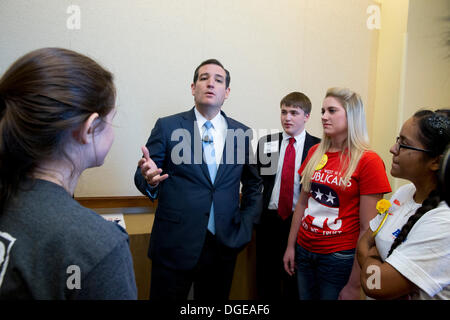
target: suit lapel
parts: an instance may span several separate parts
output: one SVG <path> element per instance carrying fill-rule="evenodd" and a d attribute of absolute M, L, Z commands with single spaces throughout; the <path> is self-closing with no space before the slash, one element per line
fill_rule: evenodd
<path fill-rule="evenodd" d="M 279 144 L 278 149 L 279 153 L 277 154 L 280 154 L 282 141 L 283 139 L 283 133 L 281 132 L 279 132 L 278 137 Z"/>
<path fill-rule="evenodd" d="M 305 140 L 304 144 L 302 157 L 301 161 L 303 164 L 303 162 L 306 158 L 309 150 L 313 143 L 310 135 L 306 132 Z"/>
<path fill-rule="evenodd" d="M 214 184 L 220 180 L 223 175 L 227 170 L 227 149 L 230 148 L 228 144 L 232 143 L 233 150 L 233 154 L 229 156 L 230 158 L 229 160 L 233 159 L 233 164 L 236 159 L 237 151 L 237 147 L 235 138 L 234 133 L 237 128 L 231 122 L 227 117 L 224 112 L 221 111 L 221 113 L 227 123 L 227 129 L 222 156 L 221 160 L 220 160 Z"/>
<path fill-rule="evenodd" d="M 203 159 L 203 152 L 202 147 L 201 134 L 198 128 L 194 111 L 195 106 L 189 111 L 185 113 L 182 117 L 181 123 L 181 127 L 188 131 L 184 137 L 191 147 L 191 163 L 194 169 L 195 170 L 199 170 L 198 174 L 203 174 L 211 184 L 212 184 L 207 165 Z"/>
<path fill-rule="evenodd" d="M 279 159 L 280 157 L 281 147 L 283 139 L 283 133 L 281 132 L 279 132 L 277 136 L 278 136 L 278 150 L 277 154 L 276 152 L 270 154 L 271 159 L 274 163 L 273 167 L 275 170 L 274 175 L 273 173 L 274 178 L 275 178 L 278 166 Z M 269 139 L 272 139 L 272 137 L 276 139 L 276 135 L 271 135 L 270 134 Z"/>

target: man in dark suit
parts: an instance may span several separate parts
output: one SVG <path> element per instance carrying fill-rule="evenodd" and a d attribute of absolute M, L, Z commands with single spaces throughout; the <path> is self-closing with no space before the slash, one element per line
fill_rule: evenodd
<path fill-rule="evenodd" d="M 251 129 L 227 116 L 221 110 L 224 101 L 229 95 L 230 76 L 218 60 L 210 59 L 200 64 L 196 69 L 191 87 L 196 105 L 189 111 L 158 119 L 143 150 L 144 157 L 139 161 L 135 176 L 135 184 L 142 193 L 158 201 L 150 242 L 149 256 L 152 260 L 152 270 L 150 299 L 185 300 L 193 283 L 195 299 L 203 300 L 208 299 L 221 300 L 228 299 L 238 252 L 251 240 L 253 224 L 259 221 L 262 208 L 262 182 L 257 170 L 251 144 Z M 240 200 L 240 183 L 242 183 L 242 199 Z"/>
<path fill-rule="evenodd" d="M 258 170 L 263 180 L 264 189 L 263 196 L 263 211 L 260 222 L 256 229 L 256 266 L 258 298 L 272 300 L 281 299 L 298 299 L 296 277 L 290 277 L 283 269 L 283 257 L 286 247 L 289 234 L 293 210 L 299 197 L 301 186 L 298 171 L 311 146 L 320 142 L 319 138 L 309 135 L 304 128 L 310 116 L 311 108 L 311 102 L 307 96 L 299 92 L 292 92 L 283 98 L 280 103 L 282 132 L 262 137 L 258 142 L 257 159 Z"/>

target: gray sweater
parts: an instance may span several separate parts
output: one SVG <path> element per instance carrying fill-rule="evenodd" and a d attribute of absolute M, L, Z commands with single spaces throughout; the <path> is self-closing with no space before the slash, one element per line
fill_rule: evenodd
<path fill-rule="evenodd" d="M 132 260 L 129 248 L 127 233 L 115 223 L 107 221 L 91 210 L 81 206 L 60 186 L 44 180 L 36 180 L 34 184 L 20 191 L 8 205 L 4 212 L 0 212 L 0 299 L 137 299 L 137 294 Z"/>

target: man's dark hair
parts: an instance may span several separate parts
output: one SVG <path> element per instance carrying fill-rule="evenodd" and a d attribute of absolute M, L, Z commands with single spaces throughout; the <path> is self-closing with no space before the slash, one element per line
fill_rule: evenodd
<path fill-rule="evenodd" d="M 311 102 L 309 98 L 304 94 L 300 92 L 291 92 L 283 98 L 280 102 L 280 107 L 284 105 L 287 107 L 295 107 L 299 108 L 303 110 L 305 114 L 310 114 L 311 110 Z"/>
<path fill-rule="evenodd" d="M 229 71 L 224 68 L 223 66 L 218 60 L 214 59 L 210 59 L 203 61 L 195 70 L 193 80 L 194 85 L 198 79 L 198 71 L 202 66 L 210 64 L 214 64 L 220 66 L 225 71 L 226 75 L 226 88 L 228 88 L 230 83 L 230 75 Z"/>

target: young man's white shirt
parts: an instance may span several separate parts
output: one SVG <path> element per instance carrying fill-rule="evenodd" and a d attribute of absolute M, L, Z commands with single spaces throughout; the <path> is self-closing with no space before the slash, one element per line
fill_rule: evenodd
<path fill-rule="evenodd" d="M 271 197 L 269 204 L 268 209 L 274 210 L 278 210 L 278 205 L 280 189 L 281 181 L 281 176 L 283 165 L 285 152 L 287 147 L 289 143 L 290 136 L 284 132 L 282 134 L 283 139 L 281 143 L 279 158 L 275 181 Z M 295 163 L 294 186 L 293 205 L 292 210 L 294 211 L 297 202 L 300 194 L 300 180 L 301 178 L 297 171 L 300 169 L 306 135 L 306 131 L 304 129 L 300 134 L 294 137 L 296 141 L 294 145 L 295 151 Z"/>

